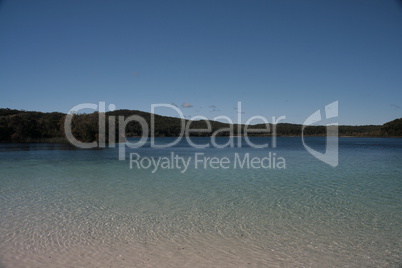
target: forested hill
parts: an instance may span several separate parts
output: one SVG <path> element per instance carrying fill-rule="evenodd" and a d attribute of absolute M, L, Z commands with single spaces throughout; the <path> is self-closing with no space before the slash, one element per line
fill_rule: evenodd
<path fill-rule="evenodd" d="M 0 109 L 0 142 L 67 142 L 64 133 L 64 122 L 67 114 L 56 112 L 48 113 L 7 109 Z M 339 136 L 345 136 L 391 137 L 402 137 L 402 118 L 381 125 L 351 126 L 339 126 Z M 71 127 L 74 137 L 80 141 L 87 142 L 97 140 L 99 136 L 99 129 L 98 125 L 99 113 L 95 112 L 90 114 L 77 114 L 73 115 Z M 160 137 L 179 136 L 182 122 L 187 125 L 190 121 L 179 118 L 155 115 L 155 126 L 154 135 Z M 114 130 L 116 139 L 118 139 L 119 120 L 119 116 L 125 119 L 131 116 L 136 115 L 144 119 L 150 127 L 151 117 L 150 113 L 133 110 L 118 110 L 105 113 L 106 121 L 106 137 L 110 137 L 107 130 Z M 210 136 L 213 132 L 218 131 L 217 136 L 239 135 L 243 135 L 245 130 L 245 125 L 231 125 L 215 121 L 209 121 L 212 128 L 210 132 L 194 133 L 189 134 L 193 136 Z M 297 136 L 301 135 L 302 125 L 285 123 L 279 123 L 276 127 L 278 136 Z M 133 121 L 127 124 L 125 131 L 126 137 L 135 136 L 143 136 L 142 129 L 138 122 Z M 307 126 L 304 131 L 304 135 L 313 136 L 321 136 L 326 135 L 326 126 Z M 205 121 L 192 121 L 189 129 L 206 129 L 207 125 Z M 258 129 L 269 127 L 272 131 L 272 125 L 267 126 L 261 124 L 257 125 L 248 126 L 249 129 Z M 256 131 L 247 135 L 261 136 L 270 134 Z"/>

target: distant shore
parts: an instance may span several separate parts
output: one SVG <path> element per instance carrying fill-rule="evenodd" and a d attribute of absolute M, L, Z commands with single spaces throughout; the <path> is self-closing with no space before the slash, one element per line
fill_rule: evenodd
<path fill-rule="evenodd" d="M 278 137 L 301 137 L 303 133 L 305 137 L 315 137 L 326 136 L 328 128 L 324 125 L 304 126 L 300 124 L 280 123 L 274 125 L 270 123 L 250 125 L 227 123 L 210 120 L 191 121 L 186 119 L 159 115 L 135 110 L 118 110 L 102 114 L 95 112 L 88 114 L 75 114 L 68 116 L 62 113 L 46 113 L 0 108 L 0 142 L 43 143 L 67 143 L 65 135 L 69 131 L 77 140 L 87 143 L 99 140 L 102 135 L 117 140 L 119 136 L 132 137 L 152 136 L 157 137 L 177 137 L 183 135 L 184 128 L 189 131 L 191 137 L 239 137 L 243 136 L 254 137 L 271 137 L 273 132 Z M 381 125 L 366 125 L 358 126 L 338 125 L 338 131 L 339 137 L 402 137 L 402 117 Z M 133 118 L 140 118 L 141 124 Z M 122 122 L 120 118 L 125 118 L 126 121 Z"/>

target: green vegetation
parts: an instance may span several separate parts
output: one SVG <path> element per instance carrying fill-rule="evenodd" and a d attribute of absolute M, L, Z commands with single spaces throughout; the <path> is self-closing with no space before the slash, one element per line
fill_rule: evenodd
<path fill-rule="evenodd" d="M 64 137 L 63 130 L 64 114 L 55 112 L 51 113 L 31 112 L 8 109 L 0 109 L 0 142 L 31 142 L 54 141 L 61 141 L 65 139 Z"/>
<path fill-rule="evenodd" d="M 381 128 L 381 132 L 382 136 L 402 136 L 402 118 L 398 119 L 396 119 L 387 123 L 384 124 Z"/>
<path fill-rule="evenodd" d="M 9 109 L 0 109 L 0 142 L 67 142 L 64 132 L 64 122 L 67 114 L 54 112 L 50 113 L 35 112 Z M 381 126 L 377 125 L 357 126 L 339 126 L 339 136 L 345 136 L 393 137 L 395 136 L 402 137 L 402 118 L 387 123 Z M 98 140 L 99 136 L 99 113 L 95 112 L 90 114 L 74 114 L 71 126 L 72 132 L 75 138 L 83 142 L 89 142 Z M 106 137 L 110 137 L 108 131 L 115 131 L 114 135 L 116 142 L 118 139 L 119 115 L 126 119 L 131 116 L 138 116 L 144 119 L 150 127 L 151 123 L 151 113 L 132 110 L 118 110 L 104 114 L 106 121 L 105 127 Z M 181 127 L 182 123 L 189 124 L 189 120 L 165 116 L 155 115 L 155 136 L 162 137 L 172 137 L 181 135 Z M 247 128 L 243 125 L 232 125 L 225 123 L 214 121 L 210 121 L 212 129 L 208 132 L 189 133 L 192 136 L 209 136 L 216 131 L 219 131 L 217 136 L 226 136 L 231 135 L 229 129 L 233 130 L 233 135 L 243 135 Z M 285 123 L 281 123 L 276 126 L 276 131 L 278 136 L 301 136 L 302 125 Z M 143 131 L 140 124 L 135 121 L 130 121 L 125 128 L 125 133 L 126 137 L 143 136 Z M 311 136 L 322 136 L 326 135 L 326 126 L 307 126 L 304 131 L 304 135 Z M 259 132 L 257 129 L 265 129 L 274 130 L 272 125 L 259 124 L 246 127 L 250 130 L 254 130 L 254 132 L 248 132 L 248 136 L 263 136 L 270 135 L 270 133 Z M 190 129 L 206 129 L 207 125 L 206 121 L 192 121 L 190 125 Z"/>

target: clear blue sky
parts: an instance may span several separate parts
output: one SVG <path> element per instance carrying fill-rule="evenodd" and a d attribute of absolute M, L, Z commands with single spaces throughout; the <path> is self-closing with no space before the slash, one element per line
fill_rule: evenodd
<path fill-rule="evenodd" d="M 30 110 L 66 112 L 76 105 L 84 102 L 114 104 L 119 109 L 133 109 L 149 111 L 152 103 L 163 103 L 192 106 L 182 109 L 186 116 L 203 115 L 210 118 L 220 114 L 235 118 L 237 101 L 242 101 L 244 119 L 256 114 L 266 117 L 286 115 L 286 122 L 301 123 L 313 112 L 339 99 L 339 123 L 356 125 L 367 124 L 379 124 L 402 117 L 402 3 L 393 0 L 287 1 L 234 0 L 132 1 L 56 1 L 8 0 L 0 2 L 0 107 Z M 161 110 L 160 114 L 171 114 Z"/>

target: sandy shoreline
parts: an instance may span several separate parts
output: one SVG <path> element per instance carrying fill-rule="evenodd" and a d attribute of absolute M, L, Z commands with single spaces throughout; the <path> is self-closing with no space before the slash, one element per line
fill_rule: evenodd
<path fill-rule="evenodd" d="M 36 249 L 32 247 L 23 247 L 18 243 L 11 247 L 2 250 L 0 267 L 40 267 L 44 268 L 49 267 L 268 267 L 279 267 L 286 262 L 286 256 L 278 257 L 275 253 L 252 247 L 246 240 L 242 242 L 238 239 L 215 238 L 211 234 L 207 236 L 189 239 L 179 238 L 172 240 L 164 240 L 140 243 L 128 241 L 122 243 L 106 244 L 100 243 L 89 245 L 52 246 Z"/>
<path fill-rule="evenodd" d="M 323 263 L 332 267 L 358 267 L 373 264 L 367 256 L 355 256 L 351 259 L 344 255 L 335 252 L 322 252 L 318 249 L 306 248 L 305 252 L 296 251 L 297 247 L 285 252 L 278 250 L 267 241 L 267 247 L 256 246 L 250 237 L 227 237 L 219 235 L 205 234 L 198 234 L 191 237 L 156 240 L 149 242 L 142 242 L 128 241 L 112 243 L 103 243 L 102 241 L 89 245 L 70 244 L 69 246 L 51 246 L 41 245 L 41 250 L 34 247 L 22 246 L 22 240 L 10 247 L 0 249 L 1 255 L 0 267 L 4 268 L 13 267 L 30 267 L 35 268 L 60 267 L 108 267 L 112 268 L 123 267 L 227 267 L 298 267 L 304 266 L 311 267 L 323 267 Z"/>

